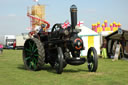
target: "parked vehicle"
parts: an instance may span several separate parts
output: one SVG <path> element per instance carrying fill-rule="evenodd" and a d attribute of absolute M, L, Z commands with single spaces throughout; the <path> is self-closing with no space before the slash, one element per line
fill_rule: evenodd
<path fill-rule="evenodd" d="M 15 35 L 2 35 L 4 36 L 0 36 L 0 43 L 3 44 L 4 48 L 11 49 L 13 48 L 13 44 L 16 39 Z"/>
<path fill-rule="evenodd" d="M 27 38 L 28 39 L 29 38 L 28 33 L 23 33 L 20 35 L 16 35 L 16 44 L 14 48 L 17 49 L 23 49 L 24 45 L 24 44 Z"/>

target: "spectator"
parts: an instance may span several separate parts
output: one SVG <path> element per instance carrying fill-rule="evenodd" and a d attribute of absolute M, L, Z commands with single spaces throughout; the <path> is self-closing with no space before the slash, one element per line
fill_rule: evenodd
<path fill-rule="evenodd" d="M 121 55 L 121 43 L 118 41 L 116 45 L 115 54 L 114 55 L 114 59 L 112 61 L 118 60 Z"/>
<path fill-rule="evenodd" d="M 13 49 L 17 48 L 16 47 L 16 41 L 14 41 L 13 45 Z"/>
<path fill-rule="evenodd" d="M 122 36 L 121 39 L 121 44 L 123 48 L 123 51 L 125 46 L 126 46 L 126 42 L 125 37 Z"/>
<path fill-rule="evenodd" d="M 43 24 L 42 23 L 41 28 L 39 32 L 46 32 L 46 26 L 47 25 Z"/>
<path fill-rule="evenodd" d="M 103 41 L 103 43 L 101 47 L 102 58 L 107 58 L 107 53 L 106 48 L 107 42 L 105 38 Z"/>
<path fill-rule="evenodd" d="M 0 55 L 3 51 L 3 46 L 0 42 Z"/>

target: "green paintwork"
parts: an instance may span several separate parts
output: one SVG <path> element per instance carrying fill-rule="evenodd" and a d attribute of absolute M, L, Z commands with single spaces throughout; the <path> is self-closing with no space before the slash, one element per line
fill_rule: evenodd
<path fill-rule="evenodd" d="M 26 61 L 30 59 L 32 57 L 26 57 L 25 59 Z"/>

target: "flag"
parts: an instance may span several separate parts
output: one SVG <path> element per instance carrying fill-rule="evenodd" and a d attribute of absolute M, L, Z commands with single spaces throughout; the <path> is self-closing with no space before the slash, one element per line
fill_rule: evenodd
<path fill-rule="evenodd" d="M 64 22 L 65 23 L 60 26 L 65 29 L 66 28 L 69 26 L 70 26 L 70 24 L 68 20 L 67 20 Z"/>
<path fill-rule="evenodd" d="M 38 2 L 38 0 L 34 0 L 34 2 Z"/>
<path fill-rule="evenodd" d="M 81 27 L 79 26 L 83 26 L 84 22 L 83 21 L 79 21 L 77 25 L 77 26 Z"/>

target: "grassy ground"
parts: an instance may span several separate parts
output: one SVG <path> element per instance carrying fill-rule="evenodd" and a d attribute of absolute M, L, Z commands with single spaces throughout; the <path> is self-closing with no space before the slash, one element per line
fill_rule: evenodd
<path fill-rule="evenodd" d="M 55 70 L 50 67 L 49 65 L 45 65 L 44 69 L 43 69 L 40 71 L 35 72 L 26 70 L 24 68 L 22 58 L 22 51 L 20 50 L 4 50 L 4 53 L 0 55 L 0 85 L 128 85 L 128 61 L 122 60 L 117 61 L 113 62 L 112 60 L 108 59 L 99 59 L 99 66 L 97 72 L 95 73 L 88 72 L 87 65 L 88 64 L 84 64 L 79 66 L 73 66 L 67 65 L 67 66 L 64 70 L 64 72 L 60 75 L 56 74 Z"/>

